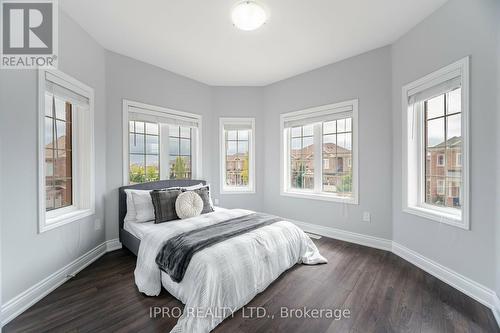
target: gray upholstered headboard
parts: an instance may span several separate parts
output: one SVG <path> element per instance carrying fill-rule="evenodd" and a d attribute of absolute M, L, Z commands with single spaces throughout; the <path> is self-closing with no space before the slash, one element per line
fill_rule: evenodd
<path fill-rule="evenodd" d="M 184 187 L 196 185 L 201 183 L 206 184 L 206 181 L 202 180 L 191 180 L 182 179 L 178 180 L 164 180 L 152 182 L 142 183 L 133 185 L 125 186 L 119 188 L 119 226 L 122 230 L 124 223 L 124 219 L 127 211 L 126 200 L 126 196 L 125 189 L 150 190 L 158 189 L 162 189 L 170 187 Z"/>

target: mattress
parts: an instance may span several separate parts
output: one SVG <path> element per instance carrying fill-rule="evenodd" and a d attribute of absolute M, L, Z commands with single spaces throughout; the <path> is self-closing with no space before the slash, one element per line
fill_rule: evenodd
<path fill-rule="evenodd" d="M 153 222 L 155 221 L 144 222 L 140 223 L 125 221 L 124 224 L 124 229 L 140 240 L 142 240 L 145 234 L 146 234 L 157 229 L 158 225 Z M 214 211 L 218 212 L 223 211 L 227 211 L 227 209 L 219 207 L 214 207 Z M 178 223 L 183 221 L 181 220 L 175 220 L 177 221 L 165 222 L 163 223 Z"/>

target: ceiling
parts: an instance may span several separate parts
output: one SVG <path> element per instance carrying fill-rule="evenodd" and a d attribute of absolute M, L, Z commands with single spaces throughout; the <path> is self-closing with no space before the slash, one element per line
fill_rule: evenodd
<path fill-rule="evenodd" d="M 60 0 L 61 7 L 106 49 L 152 64 L 210 85 L 230 85 L 244 86 L 265 85 L 344 59 L 392 43 L 443 4 L 445 0 L 259 0 L 269 9 L 270 17 L 264 26 L 254 31 L 246 32 L 233 27 L 230 17 L 231 9 L 239 0 Z"/>

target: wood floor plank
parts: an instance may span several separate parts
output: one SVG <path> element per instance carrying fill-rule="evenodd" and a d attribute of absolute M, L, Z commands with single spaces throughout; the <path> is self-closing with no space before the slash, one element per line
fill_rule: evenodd
<path fill-rule="evenodd" d="M 243 317 L 244 312 L 248 317 L 250 311 L 238 311 L 213 331 L 218 333 L 231 332 L 364 332 L 500 332 L 492 313 L 489 309 L 430 275 L 391 253 L 323 237 L 315 242 L 324 256 L 329 260 L 329 264 L 314 266 L 296 265 L 284 273 L 263 292 L 255 297 L 245 308 L 262 307 L 270 318 Z M 164 317 L 150 318 L 150 307 L 183 308 L 181 303 L 165 291 L 156 297 L 147 297 L 138 292 L 134 282 L 135 256 L 126 250 L 118 250 L 105 255 L 29 309 L 3 328 L 3 332 L 124 332 L 169 332 L 175 325 L 177 318 Z M 287 318 L 280 318 L 281 307 L 296 309 L 350 309 L 349 319 L 320 318 L 316 319 L 294 316 Z"/>

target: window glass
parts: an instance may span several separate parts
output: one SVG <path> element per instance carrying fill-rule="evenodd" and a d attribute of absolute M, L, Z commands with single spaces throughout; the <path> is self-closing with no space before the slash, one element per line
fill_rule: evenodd
<path fill-rule="evenodd" d="M 45 181 L 46 212 L 52 210 L 73 205 L 72 149 L 72 105 L 61 98 L 46 94 L 45 99 Z"/>
<path fill-rule="evenodd" d="M 333 121 L 325 122 L 322 124 L 323 130 L 323 135 L 322 152 L 323 156 L 322 185 L 322 191 L 330 193 L 335 193 L 340 196 L 352 196 L 352 118 L 346 118 Z"/>
<path fill-rule="evenodd" d="M 192 175 L 192 157 L 191 153 L 192 149 L 192 129 L 189 127 L 170 125 L 169 128 L 169 161 L 170 179 L 191 179 Z"/>
<path fill-rule="evenodd" d="M 225 139 L 225 185 L 232 187 L 247 187 L 249 184 L 249 143 L 250 129 L 246 129 L 242 130 L 226 130 L 224 135 Z"/>
<path fill-rule="evenodd" d="M 156 181 L 160 179 L 159 150 L 159 125 L 155 123 L 136 121 L 129 121 L 129 180 L 130 184 L 133 184 L 152 181 Z"/>
<path fill-rule="evenodd" d="M 314 148 L 313 125 L 306 125 L 292 128 L 290 159 L 290 187 L 297 189 L 314 189 Z M 293 135 L 295 132 L 295 138 Z"/>
<path fill-rule="evenodd" d="M 425 203 L 436 206 L 442 207 L 461 208 L 461 202 L 462 170 L 460 159 L 462 150 L 461 127 L 461 91 L 460 88 L 438 96 L 424 102 L 425 122 L 425 154 L 426 158 L 425 165 Z"/>

